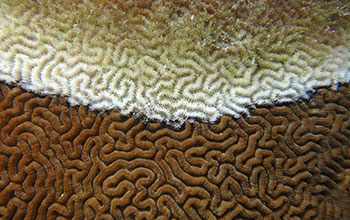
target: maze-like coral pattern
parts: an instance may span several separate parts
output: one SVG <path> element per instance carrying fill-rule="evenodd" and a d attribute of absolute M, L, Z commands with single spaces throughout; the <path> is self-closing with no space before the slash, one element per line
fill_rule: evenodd
<path fill-rule="evenodd" d="M 257 104 L 269 104 L 294 100 L 307 96 L 307 91 L 316 86 L 328 86 L 335 82 L 350 82 L 350 2 L 346 0 L 328 1 L 323 0 L 311 1 L 298 0 L 278 1 L 267 0 L 259 1 L 224 1 L 206 0 L 200 1 L 178 0 L 135 1 L 123 0 L 0 0 L 0 80 L 15 83 L 26 89 L 44 94 L 57 94 L 68 96 L 71 104 L 83 104 L 99 110 L 116 110 L 125 115 L 132 113 L 149 118 L 180 125 L 188 119 L 200 119 L 213 122 L 221 115 L 226 114 L 238 117 L 244 113 L 248 113 L 248 107 Z"/>
<path fill-rule="evenodd" d="M 225 116 L 212 126 L 205 123 L 185 123 L 181 129 L 173 130 L 160 123 L 145 123 L 140 119 L 123 117 L 115 113 L 99 113 L 90 111 L 85 107 L 70 107 L 65 99 L 38 96 L 18 88 L 2 84 L 0 94 L 0 219 L 194 219 L 350 219 L 350 85 L 340 86 L 338 92 L 320 88 L 310 101 L 269 108 L 259 107 L 253 110 L 250 118 L 235 119 Z"/>

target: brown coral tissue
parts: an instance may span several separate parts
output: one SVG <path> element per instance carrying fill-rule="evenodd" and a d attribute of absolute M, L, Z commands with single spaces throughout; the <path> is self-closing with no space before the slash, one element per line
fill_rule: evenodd
<path fill-rule="evenodd" d="M 147 123 L 132 117 L 124 117 L 116 113 L 108 112 L 101 113 L 89 111 L 86 107 L 70 107 L 65 99 L 39 96 L 1 83 L 0 99 L 0 219 L 185 219 L 350 219 L 350 85 L 341 85 L 336 92 L 328 88 L 319 88 L 310 100 L 266 108 L 262 106 L 251 110 L 251 115 L 240 119 L 224 116 L 216 124 L 194 123 L 185 123 L 181 129 L 174 130 L 161 123 Z"/>

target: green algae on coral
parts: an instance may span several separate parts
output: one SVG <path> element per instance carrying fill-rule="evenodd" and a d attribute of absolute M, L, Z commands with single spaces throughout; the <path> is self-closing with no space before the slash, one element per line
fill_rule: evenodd
<path fill-rule="evenodd" d="M 247 111 L 248 106 L 263 103 L 270 103 L 281 100 L 288 101 L 307 96 L 307 91 L 316 86 L 327 85 L 335 80 L 348 82 L 349 72 L 350 36 L 349 1 L 310 1 L 300 0 L 278 1 L 267 0 L 247 1 L 222 1 L 206 0 L 200 1 L 174 0 L 140 1 L 118 0 L 1 0 L 0 4 L 1 32 L 0 37 L 1 69 L 0 79 L 21 84 L 24 88 L 49 94 L 60 94 L 68 96 L 73 104 L 84 103 L 96 109 L 115 109 L 124 113 L 136 112 L 164 121 L 181 120 L 193 117 L 211 121 L 223 114 L 238 115 Z"/>

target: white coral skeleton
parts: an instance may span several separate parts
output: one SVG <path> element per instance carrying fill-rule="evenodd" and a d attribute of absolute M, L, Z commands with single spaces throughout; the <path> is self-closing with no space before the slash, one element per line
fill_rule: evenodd
<path fill-rule="evenodd" d="M 249 108 L 258 104 L 270 104 L 287 102 L 308 97 L 308 91 L 312 91 L 317 87 L 349 82 L 350 78 L 350 3 L 344 1 L 306 1 L 293 0 L 277 3 L 270 1 L 224 1 L 209 3 L 198 1 L 118 1 L 78 0 L 74 1 L 60 0 L 0 0 L 0 80 L 12 84 L 16 84 L 28 90 L 43 94 L 67 96 L 72 105 L 83 104 L 97 110 L 114 110 L 126 115 L 132 114 L 169 123 L 175 125 L 180 125 L 187 120 L 199 119 L 204 121 L 213 122 L 223 115 L 232 115 L 239 118 L 242 114 L 249 114 Z"/>

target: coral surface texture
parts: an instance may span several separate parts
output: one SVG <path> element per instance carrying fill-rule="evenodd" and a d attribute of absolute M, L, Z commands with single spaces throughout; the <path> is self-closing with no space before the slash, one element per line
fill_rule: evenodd
<path fill-rule="evenodd" d="M 327 88 L 320 89 L 307 101 L 272 107 L 260 107 L 251 110 L 251 117 L 234 118 L 225 116 L 213 124 L 187 122 L 176 130 L 168 128 L 165 123 L 148 122 L 132 117 L 127 118 L 112 112 L 97 113 L 80 106 L 71 107 L 66 99 L 35 95 L 20 88 L 1 84 L 0 93 L 0 219 L 163 219 L 315 219 L 350 219 L 350 85 L 341 85 L 336 92 Z"/>
<path fill-rule="evenodd" d="M 272 104 L 296 100 L 307 96 L 307 92 L 319 86 L 326 86 L 340 82 L 345 83 L 350 81 L 350 0 L 287 0 L 283 1 L 267 0 L 201 0 L 194 1 L 186 0 L 137 0 L 0 0 L 0 80 L 17 84 L 26 89 L 43 94 L 60 95 L 67 96 L 70 103 L 87 105 L 96 110 L 116 110 L 125 115 L 134 113 L 140 116 L 180 125 L 189 119 L 198 119 L 213 122 L 223 115 L 231 115 L 237 117 L 247 113 L 249 107 L 258 104 Z"/>

